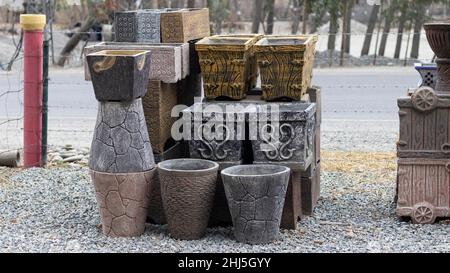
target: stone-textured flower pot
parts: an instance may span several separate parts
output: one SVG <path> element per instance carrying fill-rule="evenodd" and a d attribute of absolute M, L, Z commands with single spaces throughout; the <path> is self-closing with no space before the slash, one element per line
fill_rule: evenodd
<path fill-rule="evenodd" d="M 200 239 L 205 233 L 214 199 L 214 195 L 216 187 L 216 181 L 219 167 L 217 163 L 210 161 L 198 159 L 174 159 L 161 162 L 158 165 L 158 173 L 161 185 L 162 200 L 170 234 L 176 239 L 191 240 Z"/>
<path fill-rule="evenodd" d="M 430 87 L 434 89 L 435 89 L 436 85 L 437 77 L 437 68 L 436 64 L 430 63 L 431 64 L 415 63 L 415 68 L 419 73 L 421 77 L 421 80 L 419 84 L 419 87 L 426 86 Z"/>
<path fill-rule="evenodd" d="M 131 102 L 100 102 L 98 113 L 90 155 L 89 166 L 93 171 L 112 173 L 143 172 L 148 171 L 155 167 L 153 154 L 148 134 L 142 106 L 142 100 L 138 99 Z"/>
<path fill-rule="evenodd" d="M 147 44 L 129 43 L 107 42 L 103 42 L 92 46 L 88 46 L 83 50 L 86 57 L 89 53 L 94 53 L 103 50 L 147 50 L 151 51 L 151 68 L 149 72 L 149 80 L 159 80 L 168 83 L 175 83 L 189 75 L 190 68 L 189 43 L 181 44 Z M 85 61 L 85 80 L 91 80 L 89 69 Z"/>
<path fill-rule="evenodd" d="M 259 164 L 279 164 L 290 167 L 293 170 L 305 170 L 309 167 L 313 160 L 314 156 L 315 116 L 316 107 L 315 103 L 287 102 L 289 103 L 271 103 L 258 105 L 257 115 L 249 115 L 249 123 L 253 123 L 266 117 L 271 121 L 278 122 L 278 124 L 270 122 L 258 126 L 258 132 L 250 132 L 250 135 L 257 136 L 252 141 L 254 163 Z M 278 129 L 279 135 L 275 134 Z M 277 108 L 279 112 L 274 112 Z"/>
<path fill-rule="evenodd" d="M 222 102 L 218 103 L 212 102 L 204 102 L 202 103 L 196 103 L 192 106 L 184 110 L 182 116 L 184 128 L 191 128 L 191 136 L 188 140 L 190 157 L 211 160 L 222 163 L 238 164 L 242 162 L 242 143 L 244 139 L 246 115 L 244 111 L 245 104 L 240 104 L 243 106 L 233 109 L 228 107 L 234 104 Z M 233 120 L 233 124 L 226 124 L 225 120 Z M 223 134 L 219 133 L 221 129 Z"/>
<path fill-rule="evenodd" d="M 234 235 L 237 241 L 252 244 L 265 244 L 276 240 L 279 236 L 279 230 L 287 187 L 290 175 L 290 169 L 284 166 L 270 165 L 241 165 L 224 169 L 221 174 L 233 222 L 234 231 Z"/>
<path fill-rule="evenodd" d="M 92 78 L 95 95 L 97 100 L 102 101 L 130 101 L 141 97 L 145 94 L 149 76 L 151 58 L 150 51 L 136 50 L 105 50 L 87 55 L 87 60 Z"/>
<path fill-rule="evenodd" d="M 250 38 L 216 37 L 211 37 L 205 38 L 196 43 L 196 48 L 199 55 L 199 59 L 203 81 L 204 92 L 207 99 L 215 99 L 219 97 L 225 97 L 237 100 L 243 99 L 251 86 L 252 70 L 255 68 L 252 66 L 253 56 L 252 46 L 257 42 L 257 36 Z"/>
<path fill-rule="evenodd" d="M 437 65 L 437 69 L 438 77 L 435 89 L 438 96 L 449 98 L 450 96 L 450 23 L 430 23 L 424 25 L 428 42 L 429 42 L 430 46 L 436 55 L 437 57 L 436 61 Z"/>
<path fill-rule="evenodd" d="M 160 15 L 163 10 L 135 10 L 133 11 L 127 11 L 115 12 L 114 16 L 115 38 L 117 42 L 135 42 L 156 43 L 160 43 Z"/>
<path fill-rule="evenodd" d="M 315 50 L 315 45 L 317 41 L 317 36 L 268 36 L 258 41 L 255 46 L 256 56 L 261 76 L 262 99 L 267 100 L 273 100 L 283 98 L 289 98 L 295 100 L 301 100 L 311 82 L 313 65 Z"/>
<path fill-rule="evenodd" d="M 90 171 L 95 189 L 97 201 L 102 223 L 102 230 L 105 235 L 116 237 L 132 237 L 141 235 L 144 231 L 147 214 L 147 210 L 149 203 L 149 186 L 151 182 L 156 174 L 156 168 L 145 172 L 135 173 L 107 173 L 94 171 Z"/>
<path fill-rule="evenodd" d="M 168 10 L 162 13 L 160 18 L 161 22 L 161 38 L 163 43 L 184 43 L 193 40 L 210 36 L 209 13 L 209 9 L 205 8 L 187 8 L 189 9 L 172 10 Z"/>

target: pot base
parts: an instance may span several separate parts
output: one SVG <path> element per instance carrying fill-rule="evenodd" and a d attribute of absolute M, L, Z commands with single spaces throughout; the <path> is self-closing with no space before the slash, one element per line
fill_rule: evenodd
<path fill-rule="evenodd" d="M 149 199 L 149 186 L 156 173 L 156 168 L 149 171 L 137 173 L 106 173 L 90 170 L 91 177 L 95 188 L 97 201 L 102 223 L 102 230 L 105 235 L 115 237 L 132 237 L 141 235 L 144 231 Z"/>

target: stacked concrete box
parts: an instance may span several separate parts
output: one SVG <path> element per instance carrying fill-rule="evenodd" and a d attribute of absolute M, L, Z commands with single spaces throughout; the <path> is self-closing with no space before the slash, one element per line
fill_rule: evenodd
<path fill-rule="evenodd" d="M 437 77 L 435 82 L 427 83 L 427 79 L 408 97 L 398 99 L 400 126 L 400 135 L 397 145 L 398 162 L 397 181 L 397 216 L 409 216 L 414 223 L 424 224 L 433 223 L 437 217 L 448 217 L 450 209 L 449 195 L 450 189 L 449 183 L 450 161 L 450 41 L 450 23 L 431 23 L 424 26 L 430 46 L 437 56 Z M 435 88 L 428 86 L 435 83 Z"/>
<path fill-rule="evenodd" d="M 128 42 L 151 43 L 161 43 L 160 34 L 160 15 L 163 10 L 136 10 L 134 11 L 129 11 L 115 12 L 114 17 L 115 37 L 117 42 Z"/>
<path fill-rule="evenodd" d="M 183 43 L 205 37 L 210 36 L 209 11 L 207 8 L 188 8 L 190 9 L 168 10 L 161 14 L 161 38 L 163 43 Z"/>
<path fill-rule="evenodd" d="M 162 81 L 166 83 L 176 83 L 187 76 L 190 70 L 190 60 L 189 62 L 190 55 L 189 44 L 186 43 L 182 44 L 147 44 L 129 43 L 107 42 L 103 42 L 98 44 L 86 47 L 84 50 L 85 55 L 103 50 L 122 50 L 126 49 L 141 50 L 148 50 L 152 52 L 151 59 L 152 68 L 150 71 L 150 80 Z M 85 66 L 85 79 L 90 80 L 90 74 L 86 63 Z"/>

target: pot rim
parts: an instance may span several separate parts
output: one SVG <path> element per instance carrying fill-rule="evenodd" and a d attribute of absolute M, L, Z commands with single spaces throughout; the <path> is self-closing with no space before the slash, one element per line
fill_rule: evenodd
<path fill-rule="evenodd" d="M 425 23 L 424 26 L 425 29 L 436 29 L 434 28 L 440 29 L 444 28 L 446 29 L 450 29 L 450 22 L 432 22 L 430 23 Z"/>
<path fill-rule="evenodd" d="M 219 168 L 219 164 L 215 162 L 210 160 L 191 158 L 179 158 L 177 159 L 173 159 L 165 160 L 157 164 L 157 168 L 164 171 L 168 172 L 177 173 L 196 173 L 209 172 Z M 200 169 L 179 169 L 167 167 L 163 166 L 171 162 L 189 162 L 187 161 L 196 162 L 201 162 L 209 164 L 213 165 L 212 166 L 212 167 Z"/>
<path fill-rule="evenodd" d="M 280 175 L 286 173 L 290 173 L 291 169 L 288 167 L 282 165 L 270 164 L 248 164 L 246 165 L 239 165 L 226 168 L 221 171 L 221 174 L 232 177 L 258 177 L 267 176 Z M 233 170 L 242 168 L 243 167 L 266 168 L 267 167 L 274 168 L 274 167 L 279 169 L 279 171 L 271 173 L 261 174 L 240 174 L 230 173 L 230 171 L 234 171 Z"/>

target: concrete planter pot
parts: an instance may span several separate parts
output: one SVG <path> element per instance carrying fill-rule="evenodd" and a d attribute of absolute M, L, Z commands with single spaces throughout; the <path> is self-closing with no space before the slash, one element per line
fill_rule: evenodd
<path fill-rule="evenodd" d="M 437 95 L 443 97 L 450 98 L 450 23 L 431 23 L 423 25 L 426 32 L 427 39 L 432 49 L 437 57 L 436 61 L 437 65 L 437 69 L 438 77 L 436 85 L 436 91 Z"/>
<path fill-rule="evenodd" d="M 224 169 L 221 174 L 233 222 L 234 231 L 234 235 L 237 241 L 252 244 L 266 244 L 276 240 L 279 236 L 279 231 L 285 197 L 290 175 L 290 169 L 284 166 L 270 165 L 241 165 Z"/>
<path fill-rule="evenodd" d="M 160 34 L 160 15 L 163 10 L 159 10 L 140 10 L 116 12 L 115 11 L 114 16 L 115 38 L 117 42 L 134 42 L 157 43 L 161 43 Z"/>
<path fill-rule="evenodd" d="M 89 162 L 89 166 L 93 171 L 112 173 L 144 172 L 153 169 L 155 166 L 153 154 L 142 107 L 142 100 L 138 99 L 131 102 L 101 102 L 99 106 L 97 121 L 94 132 Z"/>
<path fill-rule="evenodd" d="M 89 54 L 104 50 L 146 50 L 151 51 L 151 65 L 152 67 L 149 72 L 149 79 L 162 81 L 166 83 L 175 83 L 184 78 L 190 73 L 190 66 L 189 43 L 180 44 L 182 43 L 174 44 L 147 44 L 131 43 L 109 42 L 103 42 L 85 48 L 84 51 L 85 57 Z M 91 78 L 87 64 L 85 62 L 85 80 L 91 80 Z"/>
<path fill-rule="evenodd" d="M 421 80 L 418 86 L 420 87 L 425 86 L 431 87 L 431 88 L 435 89 L 436 85 L 437 77 L 437 68 L 436 64 L 430 63 L 431 64 L 415 63 L 415 68 L 419 73 L 421 77 Z"/>
<path fill-rule="evenodd" d="M 151 58 L 150 51 L 136 50 L 105 50 L 87 55 L 87 59 L 95 93 L 96 99 L 100 101 L 130 101 L 144 96 L 148 82 L 149 76 Z"/>
<path fill-rule="evenodd" d="M 116 237 L 132 237 L 142 235 L 145 229 L 145 225 L 149 200 L 148 192 L 150 183 L 156 174 L 155 168 L 146 172 L 134 173 L 107 173 L 94 171 L 90 171 L 92 180 L 95 188 L 97 202 L 100 213 L 102 225 L 102 230 L 105 235 Z"/>
<path fill-rule="evenodd" d="M 161 38 L 163 43 L 184 43 L 193 40 L 210 36 L 209 13 L 209 9 L 205 8 L 186 8 L 188 9 L 171 10 L 167 10 L 161 14 L 160 21 L 161 19 Z"/>
<path fill-rule="evenodd" d="M 262 98 L 265 100 L 273 100 L 283 98 L 288 98 L 300 101 L 305 93 L 310 84 L 312 76 L 313 63 L 315 51 L 315 45 L 317 41 L 317 36 L 309 35 L 311 36 L 268 36 L 258 41 L 255 46 L 256 57 L 261 75 Z"/>
<path fill-rule="evenodd" d="M 158 173 L 161 185 L 162 200 L 170 234 L 176 239 L 189 240 L 199 239 L 204 236 L 207 227 L 210 214 L 214 199 L 214 195 L 216 187 L 216 182 L 219 165 L 215 162 L 198 159 L 174 159 L 161 162 L 158 165 Z"/>
<path fill-rule="evenodd" d="M 191 136 L 188 140 L 190 157 L 211 160 L 221 163 L 240 164 L 243 159 L 243 144 L 245 129 L 246 113 L 244 107 L 247 105 L 243 103 L 239 104 L 243 107 L 228 107 L 233 105 L 232 103 L 220 102 L 204 102 L 200 103 L 196 103 L 192 106 L 184 110 L 182 116 L 184 128 L 191 128 Z M 226 121 L 233 120 L 231 124 L 226 124 Z"/>
<path fill-rule="evenodd" d="M 252 142 L 254 162 L 256 164 L 278 164 L 286 166 L 296 171 L 299 170 L 303 171 L 307 169 L 313 161 L 315 156 L 314 151 L 315 121 L 316 103 L 310 103 L 290 102 L 288 103 L 271 103 L 258 105 L 257 115 L 249 115 L 249 123 L 252 124 L 267 117 L 270 122 L 258 126 L 258 132 L 250 132 L 250 135 L 257 136 Z M 278 121 L 278 126 L 274 123 Z M 256 126 L 250 126 L 252 129 Z M 276 132 L 278 129 L 278 137 Z"/>
<path fill-rule="evenodd" d="M 214 36 L 205 38 L 196 43 L 196 49 L 198 52 L 205 97 L 208 99 L 214 99 L 222 97 L 237 100 L 243 99 L 250 88 L 252 83 L 252 75 L 254 68 L 252 61 L 254 60 L 252 47 L 257 41 L 257 36 L 253 37 L 228 37 Z"/>

